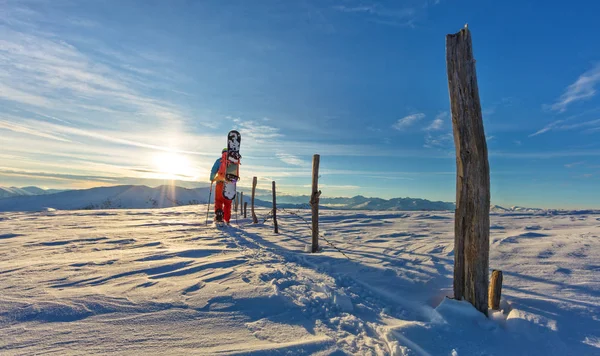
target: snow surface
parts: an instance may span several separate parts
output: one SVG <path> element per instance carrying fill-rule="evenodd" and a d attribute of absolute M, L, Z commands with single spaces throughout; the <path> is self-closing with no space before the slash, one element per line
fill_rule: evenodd
<path fill-rule="evenodd" d="M 367 355 L 600 355 L 600 215 L 492 214 L 490 267 L 504 270 L 502 311 L 491 312 L 488 319 L 467 303 L 445 298 L 451 294 L 453 259 L 453 213 L 325 211 L 321 213 L 321 234 L 344 252 L 349 259 L 321 239 L 323 251 L 314 255 L 303 251 L 310 240 L 309 225 L 294 215 L 278 212 L 280 234 L 275 235 L 269 222 L 252 225 L 249 219 L 240 219 L 230 228 L 218 229 L 205 225 L 206 205 L 138 210 L 10 212 L 0 214 L 0 354 L 164 354 Z M 311 212 L 304 210 L 297 213 L 307 220 Z M 268 211 L 258 210 L 261 217 Z"/>

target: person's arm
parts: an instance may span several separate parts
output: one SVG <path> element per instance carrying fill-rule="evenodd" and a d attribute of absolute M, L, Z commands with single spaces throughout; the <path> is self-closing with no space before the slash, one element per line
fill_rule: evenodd
<path fill-rule="evenodd" d="M 210 179 L 211 183 L 212 182 L 215 180 L 218 170 L 220 166 L 220 159 L 217 159 L 213 166 L 211 170 Z"/>

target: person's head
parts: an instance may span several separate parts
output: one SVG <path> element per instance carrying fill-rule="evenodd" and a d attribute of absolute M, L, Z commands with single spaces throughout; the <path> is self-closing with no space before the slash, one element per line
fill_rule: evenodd
<path fill-rule="evenodd" d="M 222 153 L 224 153 L 228 151 L 228 149 L 227 148 L 223 148 Z"/>

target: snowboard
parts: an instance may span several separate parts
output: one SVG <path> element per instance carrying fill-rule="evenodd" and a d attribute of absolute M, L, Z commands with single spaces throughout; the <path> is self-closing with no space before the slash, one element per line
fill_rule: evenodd
<path fill-rule="evenodd" d="M 225 181 L 223 188 L 223 194 L 224 198 L 231 200 L 235 199 L 236 193 L 236 184 L 239 179 L 239 168 L 241 156 L 240 153 L 241 136 L 239 132 L 235 130 L 233 130 L 228 133 L 227 142 L 227 153 Z"/>

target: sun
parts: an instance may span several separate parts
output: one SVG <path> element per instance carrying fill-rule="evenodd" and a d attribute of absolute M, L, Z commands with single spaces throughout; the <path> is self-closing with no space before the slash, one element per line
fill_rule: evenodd
<path fill-rule="evenodd" d="M 157 154 L 153 157 L 153 161 L 156 169 L 160 174 L 164 178 L 169 179 L 173 179 L 180 178 L 183 176 L 189 176 L 192 170 L 189 160 L 185 156 L 174 153 L 168 152 L 166 153 L 161 153 Z"/>

